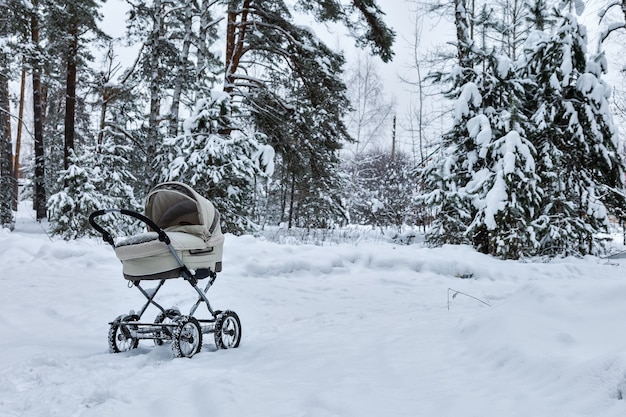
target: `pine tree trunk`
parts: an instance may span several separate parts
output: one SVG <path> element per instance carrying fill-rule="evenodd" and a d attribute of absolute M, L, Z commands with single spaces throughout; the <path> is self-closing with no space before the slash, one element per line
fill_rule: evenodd
<path fill-rule="evenodd" d="M 245 39 L 248 17 L 251 0 L 244 0 L 241 10 L 237 9 L 238 1 L 230 1 L 228 8 L 227 15 L 226 41 L 225 84 L 224 91 L 231 94 L 234 90 L 235 75 L 239 67 L 240 61 L 244 53 Z M 239 15 L 239 21 L 236 20 Z"/>
<path fill-rule="evenodd" d="M 296 181 L 295 176 L 295 172 L 292 172 L 291 183 L 290 203 L 289 210 L 289 214 L 288 229 L 291 229 L 292 227 L 293 220 L 294 216 L 295 196 L 295 185 Z"/>
<path fill-rule="evenodd" d="M 233 83 L 234 81 L 232 76 L 236 69 L 234 56 L 237 18 L 237 1 L 230 1 L 228 6 L 227 15 L 226 38 L 225 69 L 225 74 L 224 91 L 231 94 L 234 88 Z"/>
<path fill-rule="evenodd" d="M 68 53 L 67 68 L 66 91 L 66 99 L 64 141 L 64 169 L 68 170 L 70 163 L 71 152 L 75 147 L 75 120 L 76 98 L 76 85 L 77 69 L 76 65 L 78 41 L 78 29 L 75 21 L 70 31 L 72 39 Z"/>
<path fill-rule="evenodd" d="M 457 41 L 457 54 L 460 66 L 464 68 L 468 68 L 472 65 L 469 61 L 469 49 L 472 36 L 470 32 L 468 15 L 467 0 L 454 0 L 455 8 L 455 21 Z"/>
<path fill-rule="evenodd" d="M 35 168 L 34 179 L 34 192 L 33 207 L 36 212 L 36 219 L 40 220 L 46 217 L 47 208 L 45 182 L 45 165 L 43 139 L 43 117 L 42 98 L 41 75 L 41 63 L 36 60 L 32 63 L 33 73 L 33 101 L 34 135 Z M 31 38 L 33 45 L 39 46 L 39 19 L 35 12 L 31 15 Z M 38 7 L 38 0 L 34 0 L 33 4 L 35 11 Z"/>
<path fill-rule="evenodd" d="M 12 149 L 9 114 L 10 110 L 8 78 L 0 75 L 0 227 L 8 227 L 12 229 L 13 225 L 12 207 L 15 198 L 13 190 L 12 165 Z"/>
<path fill-rule="evenodd" d="M 226 38 L 225 73 L 224 91 L 232 97 L 235 87 L 236 73 L 238 69 L 240 61 L 245 51 L 244 50 L 246 30 L 246 24 L 248 17 L 248 11 L 250 6 L 251 0 L 244 0 L 240 11 L 237 0 L 231 0 L 228 5 L 227 15 Z M 218 133 L 228 135 L 231 133 L 231 129 L 223 129 Z M 236 20 L 239 16 L 239 21 Z"/>

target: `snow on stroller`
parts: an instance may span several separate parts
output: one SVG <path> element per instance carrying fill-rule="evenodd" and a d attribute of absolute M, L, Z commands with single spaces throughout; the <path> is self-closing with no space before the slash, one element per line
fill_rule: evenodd
<path fill-rule="evenodd" d="M 217 349 L 237 348 L 241 338 L 241 324 L 236 312 L 213 310 L 206 294 L 222 268 L 223 237 L 220 225 L 220 215 L 211 202 L 186 185 L 178 182 L 167 182 L 158 185 L 150 191 L 146 200 L 145 215 L 127 209 L 109 209 L 94 211 L 89 217 L 89 222 L 114 249 L 123 266 L 123 276 L 144 295 L 147 301 L 139 311 L 120 315 L 110 324 L 108 338 L 109 350 L 114 353 L 126 351 L 136 348 L 140 339 L 152 339 L 157 346 L 170 341 L 174 357 L 190 357 L 199 352 L 202 346 L 202 335 L 213 333 Z M 194 288 L 198 295 L 198 300 L 192 306 L 188 315 L 184 315 L 176 308 L 165 309 L 155 301 L 155 296 L 168 279 L 183 278 Z M 115 241 L 110 233 L 96 222 L 96 218 L 109 213 L 117 213 L 138 219 L 147 225 L 149 231 Z M 161 311 L 152 323 L 140 322 L 141 318 L 151 304 Z M 212 317 L 208 319 L 199 319 L 193 316 L 202 302 L 206 305 Z M 140 285 L 143 280 L 158 281 L 156 288 L 146 290 Z M 204 290 L 198 287 L 198 282 L 207 277 L 208 281 Z"/>

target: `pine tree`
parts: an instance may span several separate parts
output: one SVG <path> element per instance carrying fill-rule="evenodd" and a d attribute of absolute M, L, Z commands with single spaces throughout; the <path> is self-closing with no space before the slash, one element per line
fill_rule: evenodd
<path fill-rule="evenodd" d="M 450 74 L 436 74 L 433 81 L 451 85 L 450 89 L 446 92 L 446 96 L 455 101 L 452 128 L 443 135 L 439 153 L 434 158 L 423 170 L 424 188 L 421 200 L 428 206 L 436 209 L 436 216 L 431 228 L 426 235 L 426 241 L 432 245 L 471 243 L 465 233 L 474 216 L 475 210 L 465 187 L 472 178 L 473 172 L 482 168 L 473 164 L 478 160 L 476 142 L 469 134 L 467 127 L 468 122 L 480 113 L 482 102 L 482 96 L 476 82 L 478 78 L 474 67 L 477 58 L 469 32 L 470 23 L 465 0 L 455 0 L 455 23 L 457 31 L 457 63 Z"/>
<path fill-rule="evenodd" d="M 4 33 L 7 37 L 7 49 L 10 53 L 11 60 L 19 59 L 23 70 L 28 70 L 32 75 L 32 87 L 33 103 L 32 112 L 34 121 L 32 131 L 34 150 L 34 159 L 31 164 L 30 169 L 33 190 L 33 207 L 36 212 L 36 217 L 38 221 L 46 216 L 45 164 L 43 123 L 44 115 L 42 90 L 41 85 L 42 73 L 47 57 L 47 51 L 42 46 L 40 35 L 41 23 L 45 6 L 45 0 L 7 0 L 0 3 L 0 13 L 2 13 L 2 20 L 0 24 Z M 6 71 L 4 75 L 10 75 Z"/>
<path fill-rule="evenodd" d="M 88 65 L 93 59 L 90 47 L 99 41 L 106 40 L 107 36 L 98 28 L 98 22 L 101 18 L 99 11 L 102 1 L 94 0 L 81 1 L 71 0 L 43 1 L 44 11 L 42 25 L 42 33 L 45 39 L 48 58 L 45 68 L 48 108 L 46 116 L 48 147 L 58 147 L 62 149 L 62 159 L 59 165 L 65 169 L 69 167 L 69 152 L 80 143 L 88 143 L 92 137 L 88 127 L 81 122 L 89 119 L 84 98 L 88 93 L 91 71 Z M 48 166 L 51 182 L 55 182 L 57 168 L 52 157 Z"/>
<path fill-rule="evenodd" d="M 342 203 L 337 150 L 350 139 L 342 119 L 349 105 L 345 92 L 346 88 L 340 77 L 344 61 L 343 56 L 330 50 L 310 29 L 295 24 L 291 13 L 293 6 L 282 0 L 228 0 L 227 7 L 225 80 L 224 91 L 233 97 L 242 98 L 243 110 L 252 115 L 252 128 L 266 136 L 268 144 L 275 149 L 277 157 L 277 175 L 284 179 L 280 193 L 284 202 L 281 217 L 288 217 L 288 223 L 309 226 L 334 223 L 346 216 Z M 382 13 L 374 0 L 354 0 L 346 4 L 337 0 L 323 1 L 299 0 L 296 7 L 323 22 L 341 22 L 350 28 L 359 46 L 367 46 L 385 61 L 391 59 L 394 34 L 383 22 Z"/>
<path fill-rule="evenodd" d="M 474 138 L 477 151 L 475 166 L 481 168 L 474 171 L 472 178 L 466 186 L 476 211 L 466 233 L 477 250 L 503 258 L 516 259 L 525 256 L 531 256 L 538 250 L 537 231 L 533 222 L 540 209 L 541 190 L 535 168 L 536 151 L 526 136 L 527 121 L 521 113 L 520 107 L 527 84 L 524 80 L 518 79 L 513 64 L 506 56 L 490 53 L 484 57 L 486 69 L 480 76 L 482 102 L 480 114 L 469 120 L 467 125 L 470 136 Z"/>
<path fill-rule="evenodd" d="M 147 119 L 138 131 L 131 133 L 132 140 L 140 145 L 145 158 L 141 166 L 144 172 L 137 172 L 137 176 L 144 180 L 144 192 L 150 189 L 158 179 L 161 167 L 157 167 L 153 164 L 164 139 L 177 136 L 181 131 L 181 121 L 185 111 L 192 111 L 196 101 L 209 94 L 218 73 L 220 65 L 211 50 L 217 35 L 216 28 L 218 21 L 213 19 L 211 9 L 221 2 L 206 0 L 202 1 L 186 0 L 165 1 L 161 0 L 132 0 L 128 2 L 131 7 L 128 23 L 130 40 L 141 44 L 141 49 L 135 67 L 131 68 L 132 75 L 124 75 L 124 79 L 132 78 L 137 95 L 145 97 L 143 104 L 146 108 Z"/>
<path fill-rule="evenodd" d="M 160 181 L 180 181 L 190 185 L 200 193 L 211 200 L 221 214 L 225 231 L 239 234 L 254 228 L 251 222 L 252 214 L 255 175 L 262 172 L 261 153 L 264 149 L 254 136 L 248 136 L 237 128 L 229 116 L 232 112 L 230 100 L 230 96 L 224 93 L 214 92 L 209 98 L 199 101 L 192 116 L 184 122 L 184 134 L 165 141 L 155 165 L 162 167 Z M 222 134 L 227 130 L 231 134 Z"/>
<path fill-rule="evenodd" d="M 543 210 L 538 221 L 543 229 L 539 237 L 541 244 L 541 253 L 547 255 L 582 255 L 596 252 L 598 248 L 597 233 L 607 230 L 609 211 L 622 218 L 624 211 L 624 197 L 619 191 L 622 187 L 623 162 L 618 152 L 615 128 L 612 123 L 608 102 L 610 90 L 601 79 L 602 73 L 606 71 L 606 63 L 602 55 L 588 61 L 586 49 L 586 30 L 571 13 L 557 13 L 556 18 L 559 23 L 554 34 L 535 43 L 527 53 L 529 57 L 527 62 L 528 76 L 533 78 L 537 86 L 532 92 L 532 105 L 527 107 L 535 126 L 532 136 L 539 155 L 537 168 L 546 197 L 543 203 Z"/>
<path fill-rule="evenodd" d="M 166 68 L 168 63 L 175 63 L 177 54 L 176 47 L 168 35 L 168 21 L 165 17 L 170 10 L 161 0 L 147 1 L 139 0 L 129 3 L 132 7 L 128 24 L 131 37 L 140 39 L 142 45 L 138 59 L 139 63 L 138 67 L 139 75 L 146 84 L 147 94 L 147 123 L 144 123 L 145 134 L 143 138 L 142 148 L 146 157 L 143 171 L 140 175 L 145 181 L 145 191 L 149 190 L 153 185 L 154 174 L 152 161 L 157 157 L 157 149 L 162 139 L 160 129 L 164 121 L 161 102 L 165 99 L 167 90 L 171 85 L 166 78 Z"/>
<path fill-rule="evenodd" d="M 100 146 L 108 141 L 119 146 L 118 153 L 127 161 L 125 167 L 134 179 L 128 184 L 133 187 L 135 194 L 138 198 L 144 195 L 148 184 L 144 176 L 146 160 L 144 117 L 144 106 L 143 93 L 140 76 L 131 67 L 121 71 L 120 65 L 116 63 L 116 58 L 111 45 L 106 56 L 104 69 L 96 80 L 94 87 L 98 95 L 95 103 L 99 106 L 100 120 L 96 144 Z"/>
<path fill-rule="evenodd" d="M 534 255 L 539 244 L 537 225 L 534 221 L 540 209 L 542 192 L 536 172 L 536 151 L 526 134 L 529 122 L 523 113 L 525 93 L 530 83 L 518 77 L 515 63 L 505 55 L 496 52 L 506 48 L 496 48 L 488 35 L 494 24 L 484 7 L 474 31 L 480 34 L 479 50 L 468 35 L 469 24 L 462 18 L 465 5 L 458 3 L 457 12 L 459 66 L 452 74 L 453 88 L 448 96 L 456 98 L 453 127 L 444 137 L 442 156 L 424 171 L 426 186 L 426 202 L 438 210 L 434 226 L 427 234 L 427 239 L 431 244 L 456 243 L 471 243 L 477 250 L 504 258 L 516 258 Z"/>
<path fill-rule="evenodd" d="M 39 0 L 32 0 L 32 8 L 29 12 L 30 22 L 31 46 L 32 51 L 27 55 L 29 61 L 32 68 L 33 108 L 33 116 L 34 122 L 33 130 L 34 152 L 35 156 L 33 182 L 34 186 L 33 207 L 35 209 L 37 221 L 46 217 L 47 205 L 47 194 L 45 180 L 46 179 L 45 172 L 44 131 L 44 109 L 45 103 L 42 85 L 42 74 L 46 55 L 40 41 L 41 11 Z"/>
<path fill-rule="evenodd" d="M 14 193 L 14 181 L 17 180 L 13 177 L 12 148 L 10 122 L 11 109 L 9 95 L 9 79 L 11 71 L 11 63 L 8 45 L 10 37 L 13 35 L 13 29 L 8 21 L 2 19 L 0 22 L 0 228 L 8 227 L 12 229 L 14 222 L 12 210 L 16 196 Z M 0 7 L 0 12 L 4 12 L 4 7 Z"/>
<path fill-rule="evenodd" d="M 80 157 L 72 150 L 70 157 L 71 163 L 67 170 L 63 170 L 58 181 L 64 186 L 49 198 L 48 216 L 51 224 L 50 231 L 52 235 L 59 236 L 67 240 L 88 236 L 96 236 L 99 234 L 89 225 L 88 218 L 94 210 L 114 208 L 123 208 L 141 212 L 143 209 L 136 198 L 131 184 L 136 180 L 127 169 L 128 161 L 123 155 L 128 154 L 130 150 L 123 146 L 117 145 L 108 138 L 101 146 L 87 147 Z M 137 233 L 141 227 L 130 217 L 117 217 L 107 216 L 100 221 L 104 227 L 119 235 Z"/>
<path fill-rule="evenodd" d="M 426 236 L 427 242 L 433 245 L 470 243 L 465 233 L 474 216 L 474 210 L 471 199 L 465 187 L 472 178 L 473 170 L 477 168 L 473 164 L 477 159 L 477 153 L 474 139 L 467 132 L 466 124 L 478 114 L 482 99 L 476 83 L 469 81 L 462 85 L 459 89 L 453 128 L 443 136 L 440 153 L 433 162 L 424 169 L 424 192 L 423 199 L 426 204 L 437 209 L 436 218 Z"/>
<path fill-rule="evenodd" d="M 12 229 L 14 222 L 12 211 L 13 203 L 16 197 L 14 194 L 14 182 L 12 166 L 12 149 L 9 114 L 10 114 L 9 97 L 9 86 L 7 74 L 8 70 L 8 58 L 3 47 L 0 56 L 0 228 L 7 227 Z"/>
<path fill-rule="evenodd" d="M 295 5 L 302 10 L 312 14 L 319 22 L 342 22 L 350 31 L 358 47 L 369 47 L 373 54 L 378 55 L 385 63 L 393 59 L 393 52 L 391 48 L 395 38 L 395 34 L 385 23 L 383 18 L 384 14 L 378 6 L 376 0 L 351 0 L 346 3 L 335 0 L 298 0 Z"/>

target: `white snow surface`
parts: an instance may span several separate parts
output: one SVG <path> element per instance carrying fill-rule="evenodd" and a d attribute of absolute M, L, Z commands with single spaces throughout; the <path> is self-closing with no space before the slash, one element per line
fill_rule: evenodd
<path fill-rule="evenodd" d="M 280 245 L 249 237 L 226 236 L 223 271 L 208 294 L 215 308 L 236 310 L 242 320 L 243 338 L 238 349 L 216 351 L 211 335 L 206 335 L 202 351 L 190 359 L 173 359 L 170 348 L 143 341 L 131 352 L 111 355 L 107 348 L 108 322 L 132 309 L 138 310 L 145 298 L 122 278 L 120 264 L 110 247 L 94 238 L 68 242 L 48 239 L 29 211 L 20 210 L 15 232 L 0 231 L 0 416 L 124 416 L 143 417 L 172 416 L 368 416 L 483 417 L 626 416 L 626 364 L 626 261 L 618 259 L 574 258 L 520 262 L 497 260 L 460 245 L 434 249 L 381 242 L 319 246 Z M 177 305 L 185 313 L 195 300 L 193 289 L 181 279 L 169 280 L 156 298 L 166 306 Z M 151 321 L 157 313 L 150 309 L 144 318 Z"/>

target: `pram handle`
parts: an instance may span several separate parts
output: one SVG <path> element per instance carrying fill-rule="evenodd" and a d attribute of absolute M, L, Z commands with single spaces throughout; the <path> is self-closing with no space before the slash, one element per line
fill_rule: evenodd
<path fill-rule="evenodd" d="M 118 213 L 136 218 L 146 224 L 158 234 L 159 241 L 163 242 L 168 245 L 171 243 L 170 239 L 166 233 L 155 223 L 147 217 L 135 211 L 124 209 L 103 209 L 92 212 L 89 217 L 89 222 L 92 227 L 102 234 L 103 240 L 113 246 L 114 246 L 114 241 L 112 235 L 96 222 L 94 218 L 110 213 Z"/>

